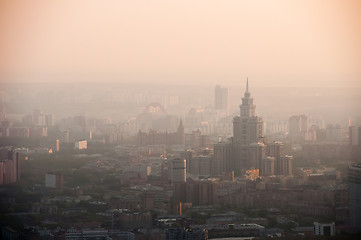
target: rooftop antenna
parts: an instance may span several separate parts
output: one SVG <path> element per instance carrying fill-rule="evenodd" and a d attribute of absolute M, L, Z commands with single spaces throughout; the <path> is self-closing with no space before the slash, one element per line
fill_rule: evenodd
<path fill-rule="evenodd" d="M 247 76 L 246 89 L 246 93 L 248 93 L 248 78 Z"/>

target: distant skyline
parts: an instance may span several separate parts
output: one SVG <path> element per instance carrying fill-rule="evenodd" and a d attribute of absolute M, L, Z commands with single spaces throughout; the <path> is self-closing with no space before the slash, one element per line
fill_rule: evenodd
<path fill-rule="evenodd" d="M 334 86 L 347 85 L 352 88 L 361 88 L 361 1 L 356 0 L 254 1 L 210 1 L 206 0 L 194 1 L 83 1 L 66 1 L 1 1 L 0 6 L 0 81 L 36 82 L 91 81 L 106 81 L 172 84 L 207 84 L 242 85 L 248 75 L 252 85 L 268 85 L 287 84 L 291 86 L 320 86 L 324 84 Z"/>

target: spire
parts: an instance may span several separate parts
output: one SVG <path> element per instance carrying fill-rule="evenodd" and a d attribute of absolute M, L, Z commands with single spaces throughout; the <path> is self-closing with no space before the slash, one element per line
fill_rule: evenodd
<path fill-rule="evenodd" d="M 248 93 L 248 78 L 247 76 L 246 89 L 246 93 Z"/>
<path fill-rule="evenodd" d="M 182 121 L 182 119 L 180 119 L 180 123 L 178 127 L 178 131 L 184 131 L 184 127 Z"/>

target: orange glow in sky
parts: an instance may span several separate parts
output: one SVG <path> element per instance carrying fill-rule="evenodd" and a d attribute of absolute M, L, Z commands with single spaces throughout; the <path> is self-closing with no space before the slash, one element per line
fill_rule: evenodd
<path fill-rule="evenodd" d="M 269 1 L 240 1 L 236 0 L 222 1 L 203 0 L 187 1 L 141 1 L 137 0 L 125 1 L 110 0 L 106 1 L 77 0 L 49 1 L 0 1 L 0 76 L 21 78 L 25 81 L 28 75 L 35 76 L 43 74 L 55 75 L 60 74 L 79 75 L 85 77 L 91 75 L 115 75 L 119 82 L 130 78 L 151 79 L 162 82 L 183 80 L 188 83 L 196 80 L 200 82 L 225 80 L 231 82 L 248 75 L 257 78 L 273 78 L 276 83 L 278 78 L 283 81 L 290 76 L 313 76 L 326 81 L 331 78 L 357 82 L 361 77 L 361 0 L 314 0 L 292 1 L 277 0 Z"/>

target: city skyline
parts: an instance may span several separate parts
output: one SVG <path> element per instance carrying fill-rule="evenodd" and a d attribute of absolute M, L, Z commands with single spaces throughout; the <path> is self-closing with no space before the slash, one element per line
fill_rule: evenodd
<path fill-rule="evenodd" d="M 75 0 L 52 1 L 44 0 L 0 1 L 0 239 L 54 239 L 193 240 L 253 238 L 316 239 L 320 236 L 333 236 L 337 239 L 359 239 L 361 232 L 361 181 L 361 0 L 355 0 L 241 0 L 148 1 L 144 0 Z"/>

